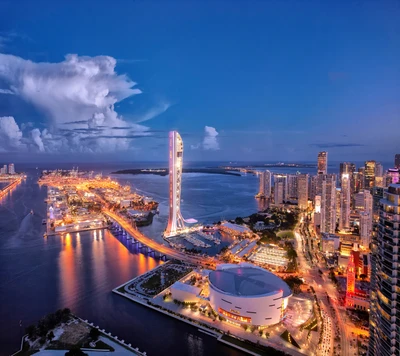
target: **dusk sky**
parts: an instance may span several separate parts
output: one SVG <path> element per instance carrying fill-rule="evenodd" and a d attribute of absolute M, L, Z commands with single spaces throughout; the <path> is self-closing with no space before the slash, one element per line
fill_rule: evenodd
<path fill-rule="evenodd" d="M 186 160 L 290 161 L 315 160 L 318 151 L 327 150 L 331 160 L 392 160 L 395 153 L 400 153 L 400 1 L 154 1 L 148 0 L 128 1 L 28 1 L 0 0 L 0 161 L 62 161 L 99 159 L 132 160 L 167 160 L 167 131 L 178 130 L 184 140 Z"/>

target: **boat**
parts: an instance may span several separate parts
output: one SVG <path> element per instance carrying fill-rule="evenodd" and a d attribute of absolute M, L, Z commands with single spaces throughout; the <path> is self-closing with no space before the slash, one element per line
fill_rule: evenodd
<path fill-rule="evenodd" d="M 42 225 L 46 225 L 47 223 L 46 219 L 42 219 Z"/>
<path fill-rule="evenodd" d="M 34 213 L 32 209 L 31 208 L 30 214 L 33 215 Z"/>

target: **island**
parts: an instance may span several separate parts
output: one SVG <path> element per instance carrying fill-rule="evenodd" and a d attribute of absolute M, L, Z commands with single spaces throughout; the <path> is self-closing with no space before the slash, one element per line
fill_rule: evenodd
<path fill-rule="evenodd" d="M 130 174 L 134 175 L 145 174 L 150 174 L 162 176 L 165 176 L 169 174 L 169 170 L 166 168 L 159 168 L 155 169 L 132 169 L 120 170 L 110 173 L 113 174 Z M 240 173 L 233 172 L 229 172 L 224 169 L 218 168 L 183 168 L 182 173 L 198 173 L 219 174 L 237 176 L 241 176 Z"/>

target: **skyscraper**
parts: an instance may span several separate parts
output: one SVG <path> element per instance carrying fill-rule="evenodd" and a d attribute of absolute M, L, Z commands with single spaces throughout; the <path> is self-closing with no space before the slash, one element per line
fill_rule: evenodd
<path fill-rule="evenodd" d="M 265 198 L 265 172 L 263 171 L 258 173 L 259 179 L 259 190 L 257 195 L 256 196 L 256 197 L 261 198 Z"/>
<path fill-rule="evenodd" d="M 341 178 L 343 174 L 349 174 L 350 184 L 350 196 L 352 197 L 353 195 L 356 191 L 356 166 L 354 163 L 346 162 L 342 162 L 344 163 L 340 163 L 340 173 L 339 177 Z M 341 180 L 340 183 L 341 185 Z"/>
<path fill-rule="evenodd" d="M 275 204 L 281 204 L 285 201 L 287 200 L 287 175 L 278 174 L 274 174 L 274 192 Z M 278 183 L 282 183 L 283 184 L 278 184 Z"/>
<path fill-rule="evenodd" d="M 271 194 L 271 172 L 267 170 L 258 173 L 259 177 L 259 191 L 256 197 L 261 198 L 270 198 Z"/>
<path fill-rule="evenodd" d="M 371 272 L 371 290 L 370 335 L 368 356 L 395 356 L 400 355 L 400 334 L 399 330 L 400 320 L 399 308 L 398 306 L 400 295 L 399 284 L 398 280 L 399 276 L 399 270 L 398 263 L 400 255 L 399 247 L 400 229 L 400 184 L 391 184 L 380 203 L 379 222 L 377 234 L 372 241 Z"/>
<path fill-rule="evenodd" d="M 355 180 L 356 189 L 355 192 L 358 192 L 364 189 L 365 187 L 365 167 L 360 167 L 359 166 L 358 171 L 355 175 L 356 182 Z"/>
<path fill-rule="evenodd" d="M 395 168 L 396 168 L 400 169 L 400 154 L 396 154 L 395 157 L 394 164 Z"/>
<path fill-rule="evenodd" d="M 270 171 L 268 170 L 266 170 L 265 173 L 265 194 L 267 198 L 269 198 L 271 197 L 272 183 L 272 175 Z"/>
<path fill-rule="evenodd" d="M 369 245 L 371 241 L 372 235 L 372 218 L 371 213 L 364 212 L 360 212 L 360 227 L 359 232 L 360 230 L 360 235 L 361 245 L 365 248 L 369 248 Z"/>
<path fill-rule="evenodd" d="M 293 174 L 289 174 L 288 176 L 287 174 L 287 187 L 288 191 L 287 192 L 287 198 L 298 198 L 298 174 L 294 175 Z"/>
<path fill-rule="evenodd" d="M 350 173 L 343 173 L 341 177 L 341 181 L 340 204 L 339 228 L 342 232 L 350 229 L 350 206 L 351 194 L 350 177 Z"/>
<path fill-rule="evenodd" d="M 373 160 L 369 161 L 366 161 L 365 164 L 364 183 L 364 188 L 366 189 L 370 189 L 374 186 L 375 182 L 375 174 L 376 162 Z"/>
<path fill-rule="evenodd" d="M 297 192 L 298 200 L 298 206 L 302 209 L 306 209 L 308 205 L 308 184 L 309 178 L 308 174 L 301 174 L 297 176 L 297 184 L 298 194 Z"/>
<path fill-rule="evenodd" d="M 13 163 L 10 163 L 8 167 L 8 173 L 11 174 L 15 174 L 15 170 L 14 165 Z"/>
<path fill-rule="evenodd" d="M 395 168 L 397 169 L 389 169 L 387 172 L 387 177 L 390 182 L 390 184 L 395 184 L 399 182 L 400 180 L 400 173 L 399 169 Z"/>
<path fill-rule="evenodd" d="M 322 183 L 321 206 L 321 220 L 320 229 L 321 233 L 335 233 L 336 227 L 336 175 L 332 174 L 323 174 L 322 177 Z"/>
<path fill-rule="evenodd" d="M 340 177 L 342 177 L 342 175 L 347 173 L 348 174 L 350 175 L 350 179 L 352 179 L 352 176 L 355 171 L 356 173 L 356 167 L 354 163 L 347 162 L 344 162 L 340 163 Z"/>
<path fill-rule="evenodd" d="M 384 185 L 383 179 L 384 175 L 383 168 L 382 164 L 378 162 L 376 162 L 375 169 L 375 177 L 374 186 L 383 187 Z"/>
<path fill-rule="evenodd" d="M 284 200 L 284 182 L 282 181 L 275 181 L 274 186 L 274 200 L 275 204 L 283 204 Z"/>
<path fill-rule="evenodd" d="M 355 273 L 356 269 L 355 268 L 354 255 L 353 250 L 350 254 L 349 260 L 347 268 L 347 278 L 346 299 L 346 306 L 348 307 L 352 307 L 352 300 L 351 298 L 355 291 Z"/>
<path fill-rule="evenodd" d="M 328 152 L 323 151 L 318 153 L 318 163 L 317 167 L 318 171 L 318 174 L 327 174 L 328 156 Z"/>
<path fill-rule="evenodd" d="M 177 234 L 177 232 L 185 227 L 183 218 L 180 211 L 181 191 L 182 166 L 183 164 L 183 142 L 180 135 L 177 131 L 171 131 L 169 134 L 169 213 L 168 224 L 164 236 L 173 236 Z"/>

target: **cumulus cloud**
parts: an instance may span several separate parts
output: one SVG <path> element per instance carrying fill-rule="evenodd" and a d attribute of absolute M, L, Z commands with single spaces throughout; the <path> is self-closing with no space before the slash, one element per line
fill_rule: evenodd
<path fill-rule="evenodd" d="M 205 127 L 205 134 L 203 142 L 203 148 L 206 150 L 219 150 L 219 144 L 217 139 L 218 133 L 214 127 L 206 126 Z"/>
<path fill-rule="evenodd" d="M 1 89 L 0 93 L 18 95 L 24 100 L 34 105 L 47 119 L 46 130 L 32 129 L 26 138 L 39 152 L 108 152 L 118 150 L 125 150 L 130 148 L 132 139 L 136 134 L 145 135 L 148 127 L 136 123 L 131 124 L 118 115 L 114 108 L 115 104 L 127 98 L 142 93 L 136 87 L 136 83 L 132 81 L 125 75 L 120 75 L 115 72 L 116 60 L 108 56 L 86 57 L 73 54 L 67 55 L 63 61 L 58 63 L 37 63 L 11 55 L 0 54 L 0 81 L 7 83 L 12 90 Z M 146 121 L 169 108 L 169 104 L 164 104 L 149 111 L 142 121 Z M 17 126 L 13 118 L 13 123 Z"/>
<path fill-rule="evenodd" d="M 218 134 L 219 134 L 214 127 L 206 126 L 205 127 L 205 134 L 202 142 L 190 145 L 190 148 L 193 150 L 201 149 L 206 150 L 219 150 L 219 143 L 217 139 Z"/>
<path fill-rule="evenodd" d="M 44 152 L 45 151 L 43 142 L 41 137 L 41 133 L 39 129 L 36 128 L 31 131 L 31 136 L 33 141 L 36 145 L 40 152 Z"/>
<path fill-rule="evenodd" d="M 11 151 L 19 149 L 22 145 L 22 133 L 18 125 L 15 120 L 11 115 L 6 117 L 0 117 L 0 151 Z"/>

